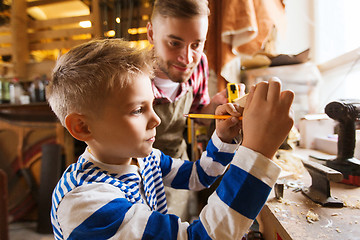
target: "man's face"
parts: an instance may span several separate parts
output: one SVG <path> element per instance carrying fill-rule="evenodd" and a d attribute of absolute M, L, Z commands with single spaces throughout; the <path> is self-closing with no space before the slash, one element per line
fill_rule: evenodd
<path fill-rule="evenodd" d="M 154 50 L 157 63 L 156 76 L 164 79 L 169 78 L 173 81 L 181 83 L 186 81 L 189 79 L 200 60 L 203 51 L 208 29 L 208 16 L 202 16 L 191 18 L 179 18 L 156 16 L 152 23 L 148 23 L 148 38 L 150 43 L 154 45 Z"/>

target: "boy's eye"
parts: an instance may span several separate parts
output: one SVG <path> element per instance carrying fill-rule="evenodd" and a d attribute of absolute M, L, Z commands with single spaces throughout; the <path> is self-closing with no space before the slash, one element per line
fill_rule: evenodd
<path fill-rule="evenodd" d="M 132 114 L 137 115 L 141 114 L 143 112 L 143 108 L 141 107 L 138 108 L 132 112 Z"/>

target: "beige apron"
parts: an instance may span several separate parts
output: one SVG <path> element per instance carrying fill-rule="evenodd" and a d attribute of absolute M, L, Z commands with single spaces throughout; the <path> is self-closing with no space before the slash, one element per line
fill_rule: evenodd
<path fill-rule="evenodd" d="M 161 119 L 161 123 L 157 128 L 156 140 L 153 147 L 159 149 L 166 154 L 174 158 L 189 159 L 187 155 L 187 146 L 183 135 L 187 122 L 184 115 L 189 113 L 193 100 L 193 90 L 191 86 L 187 93 L 175 102 L 156 105 L 153 106 L 155 111 Z M 191 204 L 197 204 L 196 200 L 193 201 L 189 199 L 194 199 L 196 193 L 186 190 L 179 190 L 168 187 L 165 187 L 165 191 L 167 199 L 168 212 L 176 215 L 184 221 L 189 221 L 194 211 L 188 211 L 193 208 Z"/>
<path fill-rule="evenodd" d="M 187 93 L 175 102 L 169 103 L 164 104 L 154 105 L 154 109 L 157 114 L 161 119 L 161 124 L 157 128 L 156 140 L 153 147 L 159 149 L 166 154 L 174 158 L 188 159 L 186 148 L 186 143 L 183 135 L 187 121 L 183 114 L 188 114 L 190 110 L 193 100 L 193 91 L 191 86 Z"/>

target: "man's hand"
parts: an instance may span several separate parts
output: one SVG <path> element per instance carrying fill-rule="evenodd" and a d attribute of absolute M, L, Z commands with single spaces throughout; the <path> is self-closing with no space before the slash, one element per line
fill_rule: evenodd
<path fill-rule="evenodd" d="M 271 159 L 274 155 L 283 141 L 284 141 L 294 123 L 293 114 L 290 108 L 294 98 L 294 93 L 291 91 L 281 91 L 281 84 L 280 80 L 276 78 L 272 78 L 269 82 L 261 82 L 251 88 L 243 113 L 243 120 L 242 124 L 243 130 L 243 141 L 242 145 L 260 153 Z"/>

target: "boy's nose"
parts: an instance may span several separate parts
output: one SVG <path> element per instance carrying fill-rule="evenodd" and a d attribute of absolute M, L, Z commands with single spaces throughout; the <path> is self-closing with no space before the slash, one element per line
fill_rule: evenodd
<path fill-rule="evenodd" d="M 160 125 L 161 121 L 161 120 L 157 114 L 156 114 L 154 110 L 153 109 L 153 113 L 150 123 L 150 128 L 154 128 Z"/>

